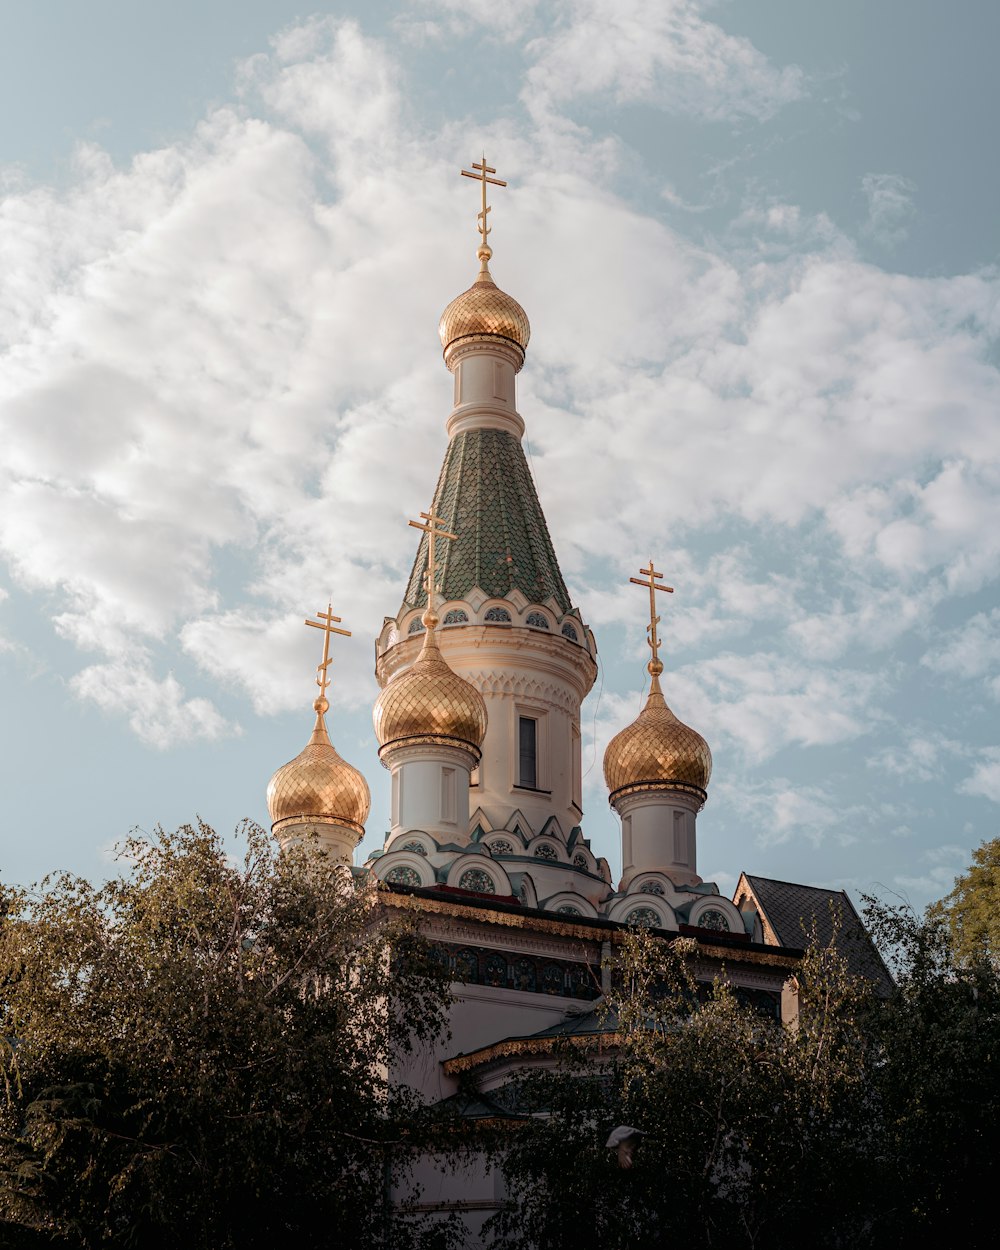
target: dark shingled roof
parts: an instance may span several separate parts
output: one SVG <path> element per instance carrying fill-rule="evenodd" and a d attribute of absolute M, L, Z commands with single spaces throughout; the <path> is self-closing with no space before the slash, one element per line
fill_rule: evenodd
<path fill-rule="evenodd" d="M 845 958 L 849 972 L 870 981 L 879 995 L 887 995 L 893 990 L 894 982 L 846 892 L 744 874 L 760 909 L 782 946 L 808 947 L 814 928 L 819 945 L 828 943 L 837 929 L 836 947 Z"/>
<path fill-rule="evenodd" d="M 529 602 L 542 603 L 551 596 L 563 614 L 572 608 L 520 440 L 508 432 L 495 429 L 474 429 L 454 436 L 449 443 L 434 496 L 433 509 L 457 539 L 440 543 L 440 589 L 445 601 L 466 598 L 477 585 L 487 596 L 503 598 L 517 587 Z M 402 607 L 403 612 L 426 605 L 427 534 L 422 536 Z"/>

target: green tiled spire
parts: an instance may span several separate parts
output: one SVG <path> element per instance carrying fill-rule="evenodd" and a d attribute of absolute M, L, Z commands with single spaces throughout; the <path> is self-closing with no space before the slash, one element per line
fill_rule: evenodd
<path fill-rule="evenodd" d="M 530 602 L 540 603 L 552 596 L 564 614 L 572 608 L 519 438 L 508 432 L 487 427 L 457 434 L 449 443 L 433 501 L 433 509 L 457 539 L 440 543 L 440 585 L 444 600 L 463 599 L 477 586 L 489 596 L 504 597 L 517 587 Z M 427 534 L 421 540 L 405 594 L 402 611 L 425 606 L 424 580 L 427 566 Z"/>

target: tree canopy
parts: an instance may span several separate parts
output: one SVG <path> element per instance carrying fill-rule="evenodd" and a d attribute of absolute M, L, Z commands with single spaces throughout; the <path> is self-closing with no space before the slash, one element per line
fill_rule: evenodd
<path fill-rule="evenodd" d="M 264 830 L 247 825 L 243 862 L 233 862 L 216 832 L 202 825 L 130 840 L 121 848 L 127 871 L 98 888 L 64 873 L 31 890 L 5 888 L 0 898 L 0 1031 L 4 1085 L 0 1094 L 0 1218 L 7 1220 L 4 1245 L 54 1244 L 78 1250 L 104 1246 L 206 1250 L 328 1246 L 332 1235 L 353 1248 L 421 1245 L 422 1230 L 410 1220 L 388 1220 L 387 1187 L 393 1142 L 404 1138 L 408 1149 L 420 1142 L 421 1112 L 405 1091 L 388 1087 L 383 1074 L 391 1056 L 432 1037 L 442 1027 L 447 991 L 441 974 L 412 932 L 373 918 L 378 902 L 373 887 L 356 888 L 350 870 L 311 853 L 280 855 Z"/>
<path fill-rule="evenodd" d="M 1000 964 L 1000 837 L 982 843 L 973 853 L 973 862 L 966 872 L 957 877 L 952 891 L 930 909 L 930 915 L 945 920 L 958 961 L 969 966 L 985 958 Z"/>
<path fill-rule="evenodd" d="M 849 976 L 835 945 L 809 948 L 798 975 L 801 1009 L 794 1028 L 766 1021 L 736 997 L 724 978 L 699 988 L 684 940 L 667 945 L 639 932 L 626 939 L 604 1011 L 613 1042 L 581 1063 L 578 1048 L 568 1049 L 556 1069 L 522 1076 L 517 1093 L 526 1121 L 495 1146 L 513 1201 L 491 1221 L 495 1247 L 534 1245 L 553 1250 L 597 1243 L 612 1250 L 683 1243 L 688 1247 L 869 1247 L 873 1250 L 923 1243 L 993 1246 L 992 1172 L 1000 1141 L 1000 981 L 991 963 L 957 964 L 944 920 L 868 900 L 866 921 L 886 950 L 894 953 L 897 990 L 884 1001 Z M 642 1131 L 631 1167 L 624 1171 L 605 1143 L 616 1125 Z"/>

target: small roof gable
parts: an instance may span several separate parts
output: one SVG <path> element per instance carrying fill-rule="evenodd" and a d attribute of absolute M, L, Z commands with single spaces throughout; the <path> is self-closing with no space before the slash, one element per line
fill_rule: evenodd
<path fill-rule="evenodd" d="M 884 996 L 890 994 L 895 984 L 846 892 L 756 876 L 744 873 L 734 899 L 738 907 L 749 895 L 756 904 L 766 923 L 781 946 L 802 948 L 808 944 L 814 928 L 819 944 L 827 944 L 837 930 L 836 948 L 844 956 L 849 972 L 870 982 L 878 994 Z"/>

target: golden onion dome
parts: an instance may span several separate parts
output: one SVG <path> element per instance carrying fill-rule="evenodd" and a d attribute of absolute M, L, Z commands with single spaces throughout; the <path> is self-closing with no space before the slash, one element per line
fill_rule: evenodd
<path fill-rule="evenodd" d="M 612 804 L 619 797 L 636 792 L 669 789 L 693 792 L 704 801 L 712 769 L 711 751 L 703 737 L 676 717 L 664 700 L 659 681 L 662 665 L 657 661 L 650 665 L 652 680 L 650 692 L 643 710 L 634 722 L 616 735 L 609 743 L 604 756 L 604 773 Z"/>
<path fill-rule="evenodd" d="M 506 340 L 520 349 L 522 359 L 530 337 L 530 326 L 526 313 L 517 301 L 497 287 L 488 268 L 487 259 L 483 259 L 480 273 L 471 287 L 451 301 L 442 314 L 439 325 L 439 334 L 444 352 L 456 341 L 475 336 L 491 336 Z"/>
<path fill-rule="evenodd" d="M 428 611 L 423 618 L 426 631 L 421 651 L 416 661 L 409 668 L 389 682 L 379 695 L 373 711 L 373 723 L 381 754 L 391 747 L 420 744 L 449 745 L 472 751 L 478 760 L 487 725 L 487 713 L 484 699 L 475 687 L 452 670 L 438 648 L 434 628 L 439 618 Z"/>
<path fill-rule="evenodd" d="M 267 788 L 267 801 L 274 834 L 294 823 L 306 822 L 346 826 L 362 837 L 371 802 L 368 786 L 361 773 L 342 759 L 330 741 L 324 719 L 330 703 L 322 696 L 313 703 L 318 717 L 309 741 L 302 752 L 273 775 Z"/>

